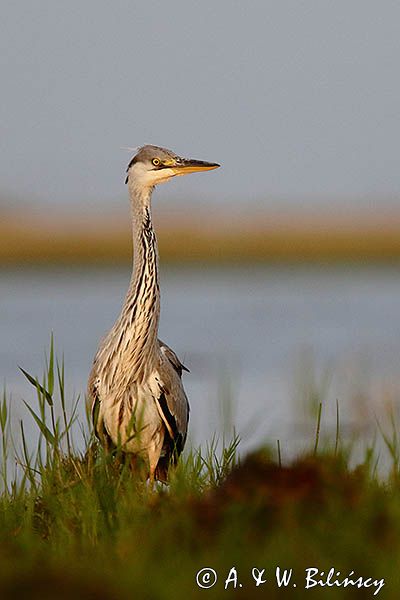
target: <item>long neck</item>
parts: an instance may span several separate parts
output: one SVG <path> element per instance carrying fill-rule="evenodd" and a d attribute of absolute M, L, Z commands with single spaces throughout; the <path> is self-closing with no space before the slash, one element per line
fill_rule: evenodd
<path fill-rule="evenodd" d="M 121 315 L 119 334 L 125 351 L 124 356 L 134 379 L 140 381 L 153 369 L 157 354 L 157 340 L 160 306 L 160 299 L 158 273 L 158 252 L 156 236 L 152 225 L 151 214 L 151 188 L 144 191 L 138 190 L 133 180 L 129 185 L 131 203 L 134 252 L 133 269 L 130 285 L 124 304 Z"/>

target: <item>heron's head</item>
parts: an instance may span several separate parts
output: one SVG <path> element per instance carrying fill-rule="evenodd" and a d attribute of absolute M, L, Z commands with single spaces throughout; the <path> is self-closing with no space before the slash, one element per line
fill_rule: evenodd
<path fill-rule="evenodd" d="M 132 179 L 138 187 L 151 188 L 160 183 L 166 182 L 173 177 L 184 175 L 196 172 L 211 170 L 219 167 L 220 164 L 185 158 L 179 156 L 171 150 L 151 145 L 145 145 L 139 149 L 128 165 L 127 172 L 126 183 Z"/>

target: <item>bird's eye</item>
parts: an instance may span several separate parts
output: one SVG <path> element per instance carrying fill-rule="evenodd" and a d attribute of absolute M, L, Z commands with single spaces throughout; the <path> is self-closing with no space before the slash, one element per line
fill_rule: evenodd
<path fill-rule="evenodd" d="M 155 166 L 159 166 L 160 164 L 160 159 L 156 158 L 155 157 L 152 161 L 152 164 Z"/>

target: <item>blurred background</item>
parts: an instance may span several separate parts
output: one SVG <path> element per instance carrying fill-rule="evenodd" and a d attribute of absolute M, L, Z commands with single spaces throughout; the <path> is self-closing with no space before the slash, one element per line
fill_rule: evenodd
<path fill-rule="evenodd" d="M 125 169 L 135 147 L 148 143 L 169 147 L 181 155 L 222 163 L 221 170 L 180 179 L 156 190 L 153 208 L 160 243 L 162 306 L 160 337 L 174 348 L 192 372 L 184 380 L 192 407 L 191 433 L 194 444 L 209 439 L 214 431 L 229 433 L 234 423 L 245 448 L 279 439 L 286 455 L 299 449 L 310 437 L 318 404 L 322 399 L 326 434 L 334 432 L 338 400 L 342 435 L 357 435 L 372 444 L 377 419 L 398 408 L 400 340 L 400 214 L 399 123 L 400 87 L 398 75 L 400 6 L 398 2 L 348 1 L 229 1 L 194 3 L 87 0 L 83 2 L 25 1 L 4 3 L 0 28 L 0 267 L 0 376 L 12 396 L 15 420 L 27 415 L 20 400 L 34 397 L 16 365 L 40 376 L 52 330 L 59 355 L 64 355 L 70 397 L 85 393 L 87 376 L 98 342 L 117 317 L 130 278 L 131 240 Z"/>

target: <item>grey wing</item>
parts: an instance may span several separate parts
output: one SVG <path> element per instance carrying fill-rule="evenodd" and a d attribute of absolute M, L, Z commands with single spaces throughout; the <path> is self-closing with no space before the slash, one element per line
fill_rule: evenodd
<path fill-rule="evenodd" d="M 100 400 L 98 387 L 99 381 L 96 370 L 96 364 L 94 363 L 89 377 L 86 400 L 86 407 L 87 411 L 91 416 L 94 432 L 96 436 L 106 447 L 111 448 L 113 444 L 111 438 L 106 429 L 100 410 Z"/>
<path fill-rule="evenodd" d="M 176 371 L 181 378 L 182 374 L 182 370 L 183 371 L 189 372 L 189 370 L 180 360 L 175 353 L 169 346 L 159 339 L 158 340 L 159 347 L 162 353 L 169 361 Z"/>
<path fill-rule="evenodd" d="M 96 425 L 98 414 L 100 401 L 99 399 L 97 385 L 98 383 L 95 368 L 94 364 L 90 373 L 88 382 L 86 400 L 86 404 L 87 414 L 91 413 L 92 422 L 96 430 Z"/>
<path fill-rule="evenodd" d="M 172 442 L 174 451 L 178 456 L 182 451 L 186 440 L 189 415 L 189 404 L 181 380 L 182 370 L 189 371 L 181 362 L 174 352 L 163 342 L 159 340 L 159 345 L 163 361 L 160 366 L 161 386 L 161 394 L 158 400 L 158 404 L 161 410 L 164 421 Z"/>

